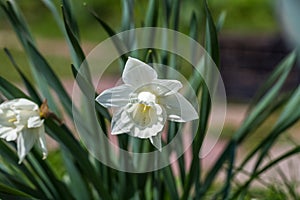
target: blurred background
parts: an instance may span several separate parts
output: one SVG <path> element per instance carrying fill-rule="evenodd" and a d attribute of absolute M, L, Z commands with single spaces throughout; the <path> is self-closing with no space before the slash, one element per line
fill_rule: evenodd
<path fill-rule="evenodd" d="M 246 102 L 253 97 L 255 92 L 275 66 L 292 48 L 284 39 L 284 32 L 282 26 L 278 9 L 281 7 L 276 5 L 276 1 L 266 0 L 208 0 L 209 4 L 216 20 L 220 17 L 226 17 L 220 34 L 221 64 L 221 71 L 229 100 L 237 102 Z M 61 76 L 67 78 L 71 78 L 70 62 L 66 44 L 50 12 L 41 1 L 25 1 L 17 0 L 37 41 L 39 47 L 55 70 Z M 100 42 L 108 37 L 104 31 L 92 17 L 88 10 L 95 10 L 102 19 L 117 31 L 121 31 L 120 26 L 122 18 L 121 8 L 122 6 L 122 1 L 99 0 L 74 0 L 73 5 L 77 15 L 81 37 L 85 52 L 87 53 Z M 17 82 L 20 80 L 16 72 L 7 69 L 11 65 L 9 61 L 2 50 L 5 47 L 9 48 L 20 65 L 25 69 L 25 73 L 29 71 L 25 56 L 19 44 L 8 23 L 4 18 L 3 13 L 0 12 L 0 59 L 3 67 L 0 68 L 0 73 L 9 80 Z M 183 26 L 179 26 L 179 31 L 183 32 L 187 30 L 191 16 L 190 10 L 197 9 L 197 2 L 194 0 L 188 0 L 181 3 L 182 9 L 180 14 Z M 144 23 L 139 20 L 144 18 L 144 15 L 148 2 L 147 0 L 135 1 L 134 16 L 137 25 Z M 285 87 L 288 89 L 293 87 L 299 83 L 298 73 L 292 73 Z M 53 0 L 58 8 L 60 6 L 60 0 Z M 112 70 L 110 73 L 114 74 L 119 72 Z"/>
<path fill-rule="evenodd" d="M 279 1 L 267 0 L 207 0 L 215 20 L 226 17 L 219 35 L 221 62 L 220 68 L 226 91 L 229 105 L 223 137 L 230 136 L 239 125 L 246 113 L 248 104 L 255 93 L 275 67 L 293 48 L 293 44 L 287 42 L 283 26 L 281 22 Z M 52 15 L 48 8 L 44 5 L 43 0 L 35 1 L 16 0 L 26 18 L 30 29 L 40 50 L 58 75 L 65 80 L 65 85 L 70 92 L 73 85 L 73 78 L 70 65 L 71 61 L 67 44 Z M 94 10 L 99 16 L 117 32 L 121 31 L 122 12 L 123 1 L 97 0 L 72 0 L 78 23 L 82 45 L 86 54 L 109 36 L 92 16 L 89 10 Z M 16 36 L 8 22 L 0 10 L 0 57 L 1 63 L 0 74 L 8 80 L 21 84 L 21 80 L 3 50 L 4 46 L 11 51 L 15 59 L 29 78 L 31 75 L 26 56 L 22 49 Z M 181 1 L 180 25 L 179 31 L 188 34 L 189 27 L 192 11 L 200 8 L 199 1 L 193 0 Z M 136 25 L 142 24 L 148 3 L 148 0 L 136 0 L 133 12 Z M 299 85 L 299 71 L 291 74 L 284 88 L 288 90 Z M 109 68 L 107 80 L 115 80 L 120 77 L 119 67 Z M 59 0 L 53 0 L 58 9 L 61 5 Z M 257 133 L 259 134 L 270 127 L 264 127 Z M 276 115 L 270 120 L 270 124 L 276 119 Z M 298 131 L 292 131 L 295 135 Z M 200 38 L 202 33 L 200 29 Z"/>

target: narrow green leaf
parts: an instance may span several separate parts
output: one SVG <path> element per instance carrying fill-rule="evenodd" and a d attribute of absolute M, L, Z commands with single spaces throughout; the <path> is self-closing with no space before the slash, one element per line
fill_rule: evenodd
<path fill-rule="evenodd" d="M 109 36 L 113 38 L 113 42 L 118 52 L 120 53 L 121 57 L 122 65 L 124 66 L 127 60 L 127 56 L 128 57 L 124 52 L 128 52 L 127 49 L 126 45 L 124 43 L 121 39 L 117 37 L 112 37 L 117 34 L 115 32 L 115 31 L 101 19 L 98 16 L 95 12 L 91 11 L 91 13 L 95 18 L 108 34 Z"/>
<path fill-rule="evenodd" d="M 223 26 L 225 22 L 227 13 L 226 11 L 222 11 L 218 18 L 216 25 L 216 29 L 217 33 L 219 33 L 223 27 Z"/>
<path fill-rule="evenodd" d="M 163 3 L 162 4 L 163 10 L 162 15 L 163 13 L 163 26 L 167 28 L 169 28 L 169 24 L 172 11 L 171 13 L 171 3 L 167 0 L 163 0 L 159 2 Z"/>
<path fill-rule="evenodd" d="M 181 5 L 181 0 L 174 0 L 174 2 L 173 0 L 171 4 L 172 6 L 172 14 L 171 18 L 172 22 L 172 26 L 171 27 L 172 29 L 177 31 L 179 28 L 180 11 Z"/>
<path fill-rule="evenodd" d="M 71 50 L 73 50 L 75 53 L 74 58 L 76 59 L 75 64 L 77 70 L 79 70 L 79 69 L 83 63 L 86 65 L 88 64 L 86 63 L 84 63 L 85 58 L 85 55 L 80 45 L 79 41 L 74 32 L 74 31 L 69 23 L 70 23 L 67 18 L 67 12 L 64 7 L 62 9 L 63 17 L 65 28 L 67 34 L 67 38 L 70 42 Z M 84 69 L 80 71 L 84 72 L 85 77 L 90 81 L 91 81 L 91 76 L 87 66 L 84 66 Z"/>
<path fill-rule="evenodd" d="M 229 158 L 229 165 L 227 171 L 226 181 L 223 189 L 222 190 L 223 195 L 222 199 L 227 199 L 229 196 L 231 188 L 232 175 L 234 166 L 234 164 L 236 156 L 236 150 L 237 144 L 233 142 L 233 143 L 230 149 Z"/>
<path fill-rule="evenodd" d="M 259 89 L 257 93 L 255 95 L 250 104 L 250 106 L 248 112 L 250 112 L 253 108 L 258 102 L 258 101 L 262 99 L 262 98 L 266 93 L 276 82 L 281 77 L 283 73 L 290 70 L 293 66 L 294 60 L 296 56 L 296 52 L 292 52 L 289 57 L 288 57 L 283 60 L 277 65 L 275 69 L 264 83 Z"/>
<path fill-rule="evenodd" d="M 190 173 L 185 183 L 183 196 L 182 199 L 187 199 L 189 195 L 192 185 L 195 181 L 195 183 L 199 182 L 199 177 L 195 177 L 195 175 L 200 173 L 200 167 L 199 160 L 198 156 L 205 137 L 208 123 L 209 116 L 211 108 L 211 102 L 209 92 L 207 86 L 203 84 L 200 78 L 195 84 L 194 82 L 195 88 L 193 89 L 199 90 L 199 86 L 202 85 L 202 93 L 200 107 L 200 112 L 199 127 L 197 133 L 193 142 L 193 158 L 192 163 L 190 169 Z M 218 40 L 215 26 L 209 9 L 205 0 L 204 2 L 205 6 L 206 20 L 205 46 L 207 51 L 218 66 L 219 63 L 219 51 Z M 207 176 L 203 186 L 199 189 L 197 187 L 197 195 L 202 196 L 206 191 L 209 187 L 212 181 L 218 172 L 217 168 L 211 170 L 212 173 Z M 224 158 L 219 160 L 222 162 L 228 158 L 224 156 Z M 194 76 L 202 76 L 196 72 Z M 209 73 L 210 69 L 206 69 L 206 73 Z M 216 165 L 219 167 L 221 164 Z M 193 78 L 190 80 L 193 81 Z"/>
<path fill-rule="evenodd" d="M 204 0 L 204 4 L 206 16 L 206 25 L 205 44 L 205 48 L 210 55 L 217 66 L 219 66 L 220 60 L 219 50 L 219 46 L 217 32 L 216 27 L 213 20 L 211 13 L 208 7 L 207 0 Z"/>
<path fill-rule="evenodd" d="M 57 198 L 70 199 L 74 199 L 73 195 L 72 194 L 68 189 L 64 182 L 60 181 L 57 177 L 50 165 L 48 164 L 47 160 L 43 160 L 38 148 L 33 148 L 30 153 L 28 161 L 34 170 L 41 178 L 44 182 L 52 191 L 57 197 Z"/>
<path fill-rule="evenodd" d="M 202 57 L 200 61 L 197 60 L 198 59 L 200 59 L 196 57 L 196 46 L 192 45 L 195 43 L 192 43 L 190 49 L 191 47 L 191 52 L 195 52 L 195 53 L 191 55 L 191 59 L 195 64 L 198 61 L 198 65 L 196 66 L 197 68 L 193 70 L 193 74 L 189 77 L 189 82 L 195 93 L 197 94 L 199 91 L 203 82 L 203 79 L 200 73 L 199 72 L 202 67 L 203 69 L 204 65 L 204 60 Z M 198 22 L 197 18 L 196 13 L 193 13 L 190 22 L 191 26 L 190 27 L 190 37 L 196 41 L 197 41 L 199 36 L 198 31 Z"/>
<path fill-rule="evenodd" d="M 68 0 L 62 0 L 62 4 L 64 9 L 64 17 L 68 24 L 69 24 L 72 31 L 76 37 L 78 41 L 80 38 L 79 33 L 79 29 L 77 23 L 77 22 L 72 11 L 71 2 Z"/>
<path fill-rule="evenodd" d="M 3 180 L 1 177 L 1 180 L 3 183 L 23 192 L 32 196 L 32 197 L 39 198 L 47 198 L 41 193 L 42 192 L 36 189 L 37 188 L 34 189 L 25 181 L 19 176 L 14 173 L 11 173 L 11 174 L 7 171 L 1 168 L 0 169 L 0 174 L 2 174 L 5 178 L 7 180 Z M 5 163 L 2 163 L 2 164 L 6 166 Z"/>
<path fill-rule="evenodd" d="M 258 148 L 261 148 L 261 152 L 259 157 L 254 168 L 254 171 L 256 171 L 260 165 L 263 160 L 266 156 L 278 137 L 287 129 L 295 123 L 300 119 L 300 112 L 298 108 L 298 107 L 300 103 L 300 87 L 298 87 L 298 88 L 287 103 L 283 111 L 283 113 L 272 129 L 270 134 L 265 138 Z"/>
<path fill-rule="evenodd" d="M 295 52 L 293 52 L 289 55 L 288 55 L 280 65 L 282 65 L 285 67 L 285 71 L 280 76 L 280 77 L 272 87 L 264 96 L 255 107 L 248 116 L 243 123 L 239 129 L 234 135 L 233 138 L 240 142 L 249 134 L 249 130 L 253 128 L 258 128 L 258 126 L 253 126 L 252 124 L 256 122 L 257 119 L 259 119 L 259 116 L 263 114 L 270 106 L 274 101 L 274 100 L 278 95 L 287 77 L 295 62 L 296 57 Z"/>
<path fill-rule="evenodd" d="M 260 176 L 261 174 L 265 172 L 271 168 L 276 165 L 283 160 L 284 160 L 292 156 L 294 156 L 300 153 L 300 147 L 298 146 L 282 154 L 276 158 L 264 165 L 260 170 L 253 174 L 251 176 L 245 183 L 244 185 L 240 186 L 236 192 L 232 195 L 230 199 L 233 200 L 237 198 L 239 194 L 246 191 L 247 189 L 253 181 L 254 180 Z"/>
<path fill-rule="evenodd" d="M 49 86 L 53 88 L 64 107 L 66 111 L 70 118 L 72 118 L 72 103 L 70 98 L 59 79 L 49 65 L 45 59 L 30 42 L 28 42 L 28 46 L 29 52 L 33 59 L 34 66 L 37 72 L 42 76 L 43 76 L 49 85 Z"/>
<path fill-rule="evenodd" d="M 253 129 L 249 129 L 250 132 L 254 131 L 267 117 L 271 115 L 278 109 L 286 102 L 286 99 L 290 98 L 290 95 L 285 98 L 280 100 L 275 104 L 267 111 L 266 111 L 261 115 L 258 117 L 257 122 L 258 123 L 253 123 Z M 245 165 L 246 165 L 248 161 L 250 161 L 253 156 L 257 153 L 266 141 L 264 140 L 263 140 L 247 155 L 243 161 L 239 166 L 235 173 L 236 173 L 243 169 Z M 234 174 L 233 176 L 235 176 Z"/>
<path fill-rule="evenodd" d="M 87 98 L 91 98 L 91 94 L 95 94 L 94 97 L 94 98 L 99 95 L 97 94 L 96 94 L 92 86 L 87 81 L 77 70 L 74 65 L 71 65 L 73 75 L 76 80 L 77 83 L 79 87 L 83 93 L 84 94 L 85 94 Z M 98 112 L 104 117 L 110 121 L 111 119 L 111 117 L 107 109 L 101 105 L 97 103 L 95 103 L 95 107 Z"/>
<path fill-rule="evenodd" d="M 111 199 L 111 197 L 107 190 L 106 190 L 104 185 L 101 184 L 101 180 L 98 179 L 101 177 L 96 176 L 97 174 L 91 163 L 89 159 L 88 152 L 84 149 L 74 137 L 72 133 L 70 131 L 64 124 L 59 126 L 51 120 L 46 120 L 45 122 L 46 128 L 46 132 L 53 138 L 57 141 L 58 141 L 60 145 L 64 150 L 68 151 L 69 155 L 72 156 L 76 163 L 80 168 L 80 170 L 85 176 L 92 184 L 98 192 L 100 196 L 104 198 L 105 199 Z M 76 152 L 76 154 L 73 153 Z"/>
<path fill-rule="evenodd" d="M 41 99 L 39 95 L 36 91 L 35 89 L 25 75 L 21 70 L 13 58 L 13 57 L 9 51 L 9 50 L 5 48 L 4 50 L 7 55 L 9 58 L 11 62 L 21 77 L 23 82 L 25 85 L 29 94 L 33 101 L 34 101 L 39 105 L 43 104 L 42 103 Z"/>
<path fill-rule="evenodd" d="M 92 199 L 90 190 L 89 192 L 89 187 L 87 182 L 84 178 L 76 166 L 72 159 L 69 158 L 71 157 L 67 151 L 62 151 L 63 160 L 64 162 L 69 175 L 70 181 L 69 186 L 71 191 L 75 198 L 76 199 L 80 200 L 85 199 Z M 79 187 L 80 189 L 80 190 L 78 189 Z"/>
<path fill-rule="evenodd" d="M 13 168 L 17 169 L 17 175 L 19 178 L 22 177 L 22 179 L 26 182 L 30 181 L 29 182 L 36 187 L 38 191 L 40 191 L 42 196 L 46 198 L 49 198 L 48 194 L 47 196 L 47 191 L 45 191 L 43 185 L 41 185 L 35 174 L 30 170 L 29 169 L 28 165 L 24 163 L 20 165 L 18 163 L 18 157 L 15 151 L 14 151 L 10 148 L 1 140 L 0 141 L 0 150 L 1 156 L 5 162 L 9 163 L 9 165 L 15 167 Z M 20 175 L 24 173 L 24 176 L 23 176 Z M 24 177 L 25 176 L 26 178 L 25 180 Z"/>
<path fill-rule="evenodd" d="M 163 168 L 162 171 L 164 178 L 165 185 L 170 195 L 172 200 L 178 200 L 179 198 L 176 184 L 175 177 L 170 166 Z"/>
<path fill-rule="evenodd" d="M 49 106 L 56 114 L 59 114 L 59 111 L 56 105 L 50 92 L 49 88 L 44 79 L 44 77 L 40 76 L 33 66 L 33 60 L 34 60 L 28 52 L 29 52 L 27 43 L 30 42 L 34 45 L 34 41 L 27 27 L 25 20 L 22 16 L 23 16 L 21 12 L 18 8 L 16 4 L 12 4 L 12 1 L 7 1 L 5 5 L 2 1 L 0 3 L 1 7 L 12 26 L 26 53 L 28 57 L 29 65 L 35 81 L 36 81 L 36 85 L 40 88 L 41 93 L 43 94 L 44 98 L 46 98 Z"/>
<path fill-rule="evenodd" d="M 148 9 L 147 8 L 145 23 L 145 27 L 156 27 L 157 25 L 159 14 L 158 10 L 159 11 L 158 7 L 159 5 L 157 0 L 150 0 L 147 7 Z"/>
<path fill-rule="evenodd" d="M 121 30 L 124 31 L 129 30 L 133 28 L 134 28 L 134 1 L 132 0 L 123 0 L 122 3 L 122 15 Z"/>
<path fill-rule="evenodd" d="M 25 193 L 21 191 L 14 188 L 8 186 L 1 183 L 0 184 L 0 192 L 6 194 L 14 196 L 17 198 L 23 197 L 30 198 L 34 198 L 28 194 Z"/>
<path fill-rule="evenodd" d="M 0 75 L 0 90 L 4 96 L 8 99 L 23 98 L 31 99 L 26 95 L 19 89 L 12 84 L 8 81 L 2 77 Z"/>

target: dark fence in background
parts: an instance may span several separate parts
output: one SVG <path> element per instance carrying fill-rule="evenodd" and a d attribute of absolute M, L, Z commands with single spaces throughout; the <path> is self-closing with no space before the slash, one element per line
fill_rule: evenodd
<path fill-rule="evenodd" d="M 291 50 L 286 44 L 282 37 L 277 35 L 275 36 L 240 36 L 224 35 L 220 37 L 221 63 L 221 73 L 225 86 L 228 99 L 236 101 L 247 101 L 252 98 L 257 90 L 267 78 L 276 66 Z M 299 68 L 295 68 L 290 75 L 284 87 L 284 90 L 289 90 L 298 86 L 300 82 L 299 79 L 300 72 Z"/>

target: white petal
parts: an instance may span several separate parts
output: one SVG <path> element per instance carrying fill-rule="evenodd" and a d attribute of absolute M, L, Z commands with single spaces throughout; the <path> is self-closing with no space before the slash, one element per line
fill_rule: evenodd
<path fill-rule="evenodd" d="M 25 157 L 31 149 L 33 146 L 35 142 L 39 136 L 39 128 L 31 129 L 24 128 L 20 133 L 17 139 L 17 147 L 19 159 L 19 164 L 21 164 Z"/>
<path fill-rule="evenodd" d="M 28 124 L 28 120 L 33 117 L 34 118 L 30 120 L 30 123 L 34 123 L 36 124 L 34 125 L 39 125 L 35 123 L 39 123 L 38 122 L 37 119 L 40 118 L 40 115 L 38 110 L 34 111 L 30 110 L 15 110 L 16 116 L 16 120 L 13 124 L 17 126 L 20 125 L 26 126 L 26 128 Z"/>
<path fill-rule="evenodd" d="M 39 129 L 39 137 L 38 139 L 40 148 L 41 148 L 43 156 L 43 159 L 46 159 L 48 154 L 47 146 L 46 145 L 46 141 L 45 134 L 44 125 L 42 125 Z"/>
<path fill-rule="evenodd" d="M 155 70 L 151 67 L 145 63 L 137 59 L 129 57 L 125 65 L 125 66 L 122 77 L 124 83 L 129 84 L 136 88 L 140 86 L 151 82 L 156 79 L 157 79 L 157 74 Z"/>
<path fill-rule="evenodd" d="M 30 117 L 28 120 L 27 125 L 28 128 L 37 128 L 42 126 L 44 121 L 45 120 L 40 119 L 40 117 L 38 116 L 32 116 L 34 117 Z"/>
<path fill-rule="evenodd" d="M 177 93 L 175 94 L 163 97 L 160 100 L 160 104 L 162 104 L 166 110 L 169 121 L 170 120 L 178 122 L 184 122 L 191 121 L 197 119 L 198 119 L 198 114 L 194 107 L 193 107 L 189 101 L 184 98 L 181 94 Z"/>
<path fill-rule="evenodd" d="M 2 112 L 0 112 L 0 123 L 2 126 L 6 126 L 10 127 L 14 125 L 13 123 L 16 119 L 16 116 L 14 112 L 10 109 L 4 108 L 6 109 L 1 109 Z"/>
<path fill-rule="evenodd" d="M 101 93 L 96 99 L 96 101 L 105 107 L 119 107 L 124 106 L 129 103 L 129 97 L 132 92 L 133 92 L 133 88 L 128 85 L 124 84 L 113 88 L 108 89 Z"/>
<path fill-rule="evenodd" d="M 152 82 L 153 83 L 155 87 L 154 89 L 157 95 L 162 96 L 170 95 L 175 93 L 180 89 L 182 88 L 182 85 L 180 81 L 174 80 L 161 79 L 157 79 Z"/>
<path fill-rule="evenodd" d="M 5 139 L 7 141 L 13 141 L 17 139 L 18 133 L 17 129 L 12 127 L 4 127 L 0 125 L 0 138 Z"/>
<path fill-rule="evenodd" d="M 114 135 L 125 133 L 131 132 L 130 131 L 134 124 L 133 123 L 129 117 L 125 110 L 126 108 L 126 107 L 124 108 L 119 110 L 115 112 L 115 114 L 113 116 L 111 126 L 112 124 L 112 130 L 111 134 Z"/>
<path fill-rule="evenodd" d="M 21 98 L 19 99 L 15 99 L 8 102 L 11 106 L 12 109 L 21 110 L 38 110 L 39 108 L 37 104 L 27 99 Z"/>
<path fill-rule="evenodd" d="M 161 132 L 159 133 L 155 136 L 149 138 L 151 143 L 152 143 L 152 145 L 160 151 L 161 151 L 162 147 L 161 136 Z"/>

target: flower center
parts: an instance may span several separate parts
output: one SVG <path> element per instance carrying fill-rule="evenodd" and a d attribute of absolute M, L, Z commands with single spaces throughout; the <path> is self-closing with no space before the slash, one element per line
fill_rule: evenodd
<path fill-rule="evenodd" d="M 143 104 L 144 104 L 144 109 L 148 109 L 146 108 L 149 107 L 155 104 L 156 102 L 156 96 L 150 92 L 140 92 L 138 95 L 138 103 Z"/>
<path fill-rule="evenodd" d="M 8 122 L 11 123 L 18 121 L 17 120 L 15 117 L 13 118 L 8 119 Z"/>
<path fill-rule="evenodd" d="M 128 111 L 135 124 L 141 127 L 146 127 L 151 124 L 152 124 L 155 117 L 155 110 L 156 112 L 155 106 L 157 99 L 155 95 L 153 93 L 145 91 L 142 91 L 132 96 L 130 109 Z"/>

